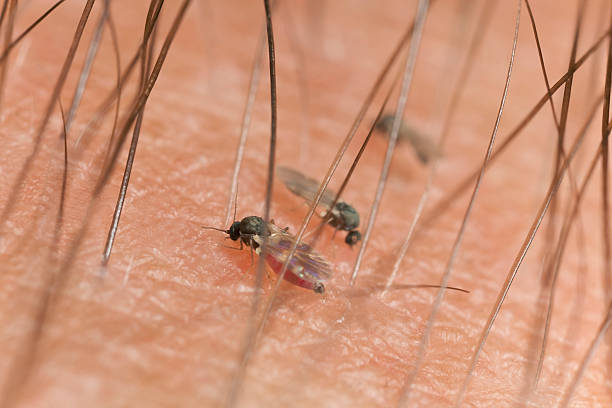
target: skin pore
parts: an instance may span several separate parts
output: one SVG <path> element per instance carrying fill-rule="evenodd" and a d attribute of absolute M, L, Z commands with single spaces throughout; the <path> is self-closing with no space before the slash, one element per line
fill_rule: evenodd
<path fill-rule="evenodd" d="M 34 162 L 16 197 L 12 187 L 28 155 L 82 10 L 83 2 L 66 2 L 11 52 L 2 103 L 1 207 L 16 199 L 7 221 L 0 228 L 0 346 L 7 358 L 0 361 L 4 406 L 222 406 L 238 366 L 250 316 L 257 259 L 218 232 L 200 227 L 229 228 L 223 224 L 251 67 L 263 22 L 263 3 L 242 1 L 192 2 L 148 102 L 128 193 L 112 255 L 101 280 L 100 262 L 127 155 L 125 147 L 107 185 L 89 206 L 112 132 L 112 111 L 99 130 L 78 140 L 100 103 L 116 87 L 116 65 L 108 28 L 105 32 L 84 97 L 68 137 L 68 180 L 60 239 L 54 242 L 64 163 L 61 112 L 55 108 Z M 408 144 L 399 143 L 372 236 L 354 288 L 349 285 L 355 253 L 326 227 L 317 248 L 333 263 L 335 270 L 324 297 L 283 282 L 266 326 L 248 363 L 238 402 L 238 406 L 395 406 L 406 384 L 437 290 L 404 288 L 400 285 L 439 283 L 472 187 L 417 234 L 396 279 L 397 287 L 380 296 L 429 175 Z M 321 181 L 373 82 L 415 12 L 416 2 L 319 1 L 279 2 L 274 15 L 279 110 L 277 164 L 289 166 Z M 544 107 L 507 151 L 486 172 L 449 283 L 471 293 L 447 292 L 430 336 L 424 362 L 411 389 L 411 406 L 453 406 L 487 317 L 552 178 L 557 135 L 549 105 Z M 557 406 L 605 316 L 602 249 L 601 170 L 599 166 L 587 190 L 562 263 L 543 373 L 529 406 Z M 544 256 L 555 246 L 545 220 L 512 286 L 476 366 L 463 406 L 513 406 L 525 403 L 525 376 L 532 372 L 539 356 L 532 349 Z M 501 96 L 512 42 L 516 2 L 501 2 L 493 11 L 442 154 L 426 214 L 482 163 Z M 430 7 L 405 117 L 417 129 L 437 139 L 482 3 L 439 1 Z M 239 183 L 237 218 L 262 214 L 270 129 L 268 67 L 264 61 Z M 528 16 L 523 8 L 515 66 L 498 137 L 503 140 L 546 92 Z M 578 2 L 565 2 L 561 8 L 552 0 L 532 4 L 551 84 L 567 71 Z M 603 88 L 607 41 L 574 78 L 565 145 L 569 149 Z M 379 134 L 372 139 L 342 198 L 359 210 L 364 229 L 388 140 Z M 609 334 L 597 351 L 573 397 L 571 406 L 603 407 L 612 404 Z M 122 70 L 141 42 L 148 3 L 129 1 L 110 7 L 119 38 Z M 308 208 L 277 180 L 274 185 L 271 214 L 276 224 L 296 233 Z M 581 56 L 605 30 L 609 11 L 597 1 L 586 8 L 577 54 Z M 600 142 L 601 107 L 572 167 L 572 177 L 580 184 Z M 61 98 L 65 109 L 69 104 L 103 2 L 95 6 Z M 75 255 L 59 291 L 52 291 L 39 337 L 30 348 L 45 291 L 73 250 Z M 17 35 L 52 3 L 33 0 L 17 12 L 14 31 Z M 368 130 L 361 128 L 330 185 L 337 190 Z M 565 177 L 556 208 L 557 234 L 572 198 L 571 177 Z M 159 50 L 180 3 L 164 4 L 156 46 Z M 127 111 L 138 82 L 139 67 L 121 97 L 122 112 Z M 263 296 L 267 301 L 276 276 L 264 277 Z M 367 127 L 374 121 L 377 107 L 366 114 Z M 554 97 L 556 112 L 561 112 L 561 91 Z"/>

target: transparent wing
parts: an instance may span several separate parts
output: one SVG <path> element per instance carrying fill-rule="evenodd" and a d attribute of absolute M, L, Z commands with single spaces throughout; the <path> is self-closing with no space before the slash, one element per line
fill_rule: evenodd
<path fill-rule="evenodd" d="M 291 273 L 307 281 L 316 282 L 328 279 L 332 276 L 332 267 L 328 260 L 306 243 L 300 243 L 297 247 L 294 255 L 289 262 L 287 273 Z M 295 242 L 295 237 L 273 224 L 268 224 L 271 234 L 268 239 L 268 254 L 282 264 L 286 261 L 288 255 L 291 248 Z M 254 239 L 260 246 L 263 242 L 263 238 L 255 235 Z"/>
<path fill-rule="evenodd" d="M 298 171 L 282 166 L 277 166 L 277 175 L 290 191 L 311 203 L 314 202 L 317 192 L 320 186 L 319 182 L 304 175 Z M 320 201 L 320 205 L 328 210 L 330 209 L 336 195 L 334 191 L 327 189 L 324 193 Z"/>

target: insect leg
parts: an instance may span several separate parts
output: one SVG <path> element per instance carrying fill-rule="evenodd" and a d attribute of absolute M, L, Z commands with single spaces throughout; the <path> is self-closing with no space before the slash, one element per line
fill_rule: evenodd
<path fill-rule="evenodd" d="M 226 245 L 221 245 L 222 247 L 235 250 L 242 250 L 242 247 L 238 248 Z"/>
<path fill-rule="evenodd" d="M 334 232 L 333 232 L 331 240 L 333 241 L 339 229 L 337 226 L 335 229 L 334 227 Z"/>

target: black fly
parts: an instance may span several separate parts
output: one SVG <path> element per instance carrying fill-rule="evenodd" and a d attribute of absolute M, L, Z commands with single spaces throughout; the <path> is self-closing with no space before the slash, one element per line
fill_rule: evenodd
<path fill-rule="evenodd" d="M 335 206 L 331 209 L 336 193 L 328 189 L 324 193 L 320 202 L 321 206 L 325 208 L 325 212 L 319 214 L 323 219 L 330 212 L 329 224 L 339 230 L 348 231 L 344 241 L 351 247 L 361 240 L 361 233 L 355 229 L 359 226 L 360 218 L 358 212 L 350 205 L 340 200 L 336 202 Z M 313 202 L 320 184 L 316 180 L 309 178 L 298 171 L 285 167 L 278 166 L 276 173 L 290 191 L 311 203 Z"/>
<path fill-rule="evenodd" d="M 297 286 L 312 290 L 316 293 L 322 294 L 325 290 L 323 282 L 332 276 L 332 266 L 325 258 L 305 243 L 300 243 L 288 264 L 284 279 Z M 205 227 L 203 228 L 216 230 L 226 233 L 234 241 L 239 241 L 241 249 L 245 245 L 251 247 L 257 255 L 261 255 L 261 247 L 266 229 L 264 221 L 260 216 L 248 216 L 239 221 L 233 222 L 229 229 L 225 230 L 213 227 Z M 288 228 L 282 229 L 271 222 L 266 225 L 268 233 L 266 263 L 275 273 L 280 274 L 283 266 L 287 259 L 289 251 L 295 242 L 295 237 L 288 233 Z"/>
<path fill-rule="evenodd" d="M 440 155 L 437 147 L 429 137 L 425 136 L 407 124 L 403 121 L 401 121 L 398 137 L 398 141 L 404 141 L 410 143 L 421 163 L 426 164 L 432 159 Z M 381 117 L 376 124 L 376 129 L 388 135 L 391 132 L 394 118 L 393 114 L 388 114 Z"/>

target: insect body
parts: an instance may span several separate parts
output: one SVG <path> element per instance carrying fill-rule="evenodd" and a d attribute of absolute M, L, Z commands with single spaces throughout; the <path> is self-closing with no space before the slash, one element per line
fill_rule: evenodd
<path fill-rule="evenodd" d="M 295 285 L 312 290 L 317 293 L 324 293 L 325 288 L 322 281 L 331 277 L 332 273 L 331 264 L 311 247 L 304 243 L 300 243 L 288 264 L 284 279 Z M 286 261 L 290 250 L 295 241 L 295 237 L 288 233 L 286 229 L 281 229 L 272 223 L 267 223 L 268 234 L 266 262 L 275 273 L 280 274 L 283 265 Z M 228 230 L 221 230 L 229 235 L 230 239 L 237 241 L 252 248 L 259 256 L 264 241 L 265 225 L 264 220 L 257 216 L 248 216 L 239 221 L 234 222 Z"/>
<path fill-rule="evenodd" d="M 321 198 L 320 203 L 326 210 L 319 215 L 323 218 L 330 212 L 329 224 L 337 229 L 348 231 L 344 241 L 351 247 L 361 239 L 361 233 L 355 229 L 359 226 L 360 219 L 358 212 L 350 205 L 342 201 L 337 201 L 333 208 L 331 207 L 336 196 L 335 192 L 327 189 Z M 312 203 L 314 200 L 320 184 L 315 180 L 310 178 L 295 170 L 285 167 L 277 167 L 277 174 L 290 191 Z"/>

